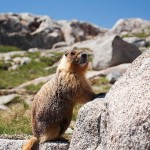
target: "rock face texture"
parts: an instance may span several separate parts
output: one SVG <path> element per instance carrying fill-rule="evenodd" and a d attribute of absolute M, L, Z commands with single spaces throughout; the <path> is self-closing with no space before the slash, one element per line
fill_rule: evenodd
<path fill-rule="evenodd" d="M 98 34 L 100 35 L 104 35 L 105 32 L 108 31 L 108 30 L 101 28 L 98 27 L 85 22 L 81 22 L 76 20 L 71 20 L 73 21 L 59 21 L 59 22 L 62 26 L 61 28 L 64 34 L 64 36 L 65 40 L 68 45 L 73 44 L 77 42 L 83 41 L 88 39 L 92 39 L 90 38 L 97 36 Z"/>
<path fill-rule="evenodd" d="M 141 54 L 140 50 L 135 46 L 131 44 L 124 41 L 121 37 L 114 35 L 108 35 L 110 36 L 106 36 L 97 42 L 94 49 L 93 54 L 94 55 L 93 62 L 93 67 L 97 70 L 101 70 L 109 67 L 114 66 L 125 63 L 130 63 L 137 57 Z"/>
<path fill-rule="evenodd" d="M 14 140 L 0 139 L 0 149 L 3 150 L 20 150 L 22 146 L 24 141 L 22 140 Z"/>
<path fill-rule="evenodd" d="M 13 45 L 19 47 L 23 49 L 27 49 L 32 47 L 45 48 L 51 48 L 54 43 L 64 40 L 60 29 L 56 22 L 50 18 L 46 16 L 41 16 L 43 17 L 38 16 L 34 16 L 29 14 L 19 14 L 21 15 L 15 14 L 1 14 L 0 17 L 0 44 L 3 45 Z"/>
<path fill-rule="evenodd" d="M 21 149 L 23 145 L 26 141 L 24 140 L 12 140 L 4 139 L 0 139 L 0 150 L 21 150 Z M 54 142 L 56 143 L 51 142 L 53 143 L 48 143 L 40 144 L 39 146 L 39 150 L 68 150 L 69 144 L 67 143 L 60 143 Z"/>
<path fill-rule="evenodd" d="M 136 150 L 150 150 L 150 83 L 150 51 L 147 51 L 136 59 L 132 64 L 127 71 L 120 80 L 116 82 L 102 103 L 100 99 L 99 100 L 95 100 L 85 105 L 80 111 L 75 130 L 73 137 L 71 141 L 70 150 L 79 149 L 87 149 L 108 150 L 106 149 L 113 150 L 127 150 L 131 149 Z M 97 115 L 91 115 L 95 113 Z"/>
<path fill-rule="evenodd" d="M 146 150 L 150 149 L 150 51 L 145 52 L 147 53 L 142 54 L 139 58 L 134 61 L 125 74 L 113 87 L 108 94 L 106 98 L 109 106 L 109 114 L 110 122 L 109 120 L 107 131 L 108 129 L 107 144 L 108 149 L 116 149 L 114 148 L 123 149 L 132 149 L 136 150 L 138 149 L 142 150 Z"/>
<path fill-rule="evenodd" d="M 123 40 L 129 43 L 131 43 L 136 46 L 139 47 L 144 47 L 148 46 L 148 43 L 145 39 L 136 37 L 127 37 L 123 38 Z"/>
<path fill-rule="evenodd" d="M 72 44 L 78 41 L 82 41 L 90 38 L 96 36 L 101 33 L 104 34 L 106 30 L 105 29 L 101 29 L 95 26 L 88 23 L 76 21 L 56 21 L 47 16 L 37 16 L 26 13 L 17 14 L 11 13 L 7 13 L 9 14 L 0 14 L 0 44 L 3 45 L 11 45 L 19 47 L 23 49 L 27 49 L 36 47 L 39 48 L 46 48 L 44 49 L 52 48 L 52 46 L 56 43 L 64 41 L 68 44 Z"/>
<path fill-rule="evenodd" d="M 106 109 L 103 102 L 98 99 L 93 102 L 90 102 L 81 108 L 79 113 L 77 121 L 76 126 L 71 143 L 69 150 L 77 150 L 82 149 L 84 150 L 89 149 L 93 150 L 96 149 L 101 142 L 101 137 L 99 136 L 101 131 L 99 129 L 101 123 L 101 126 L 104 126 L 105 122 L 104 120 L 101 120 L 101 117 L 105 115 Z"/>
<path fill-rule="evenodd" d="M 150 28 L 150 21 L 144 20 L 140 18 L 132 18 L 130 19 L 122 19 L 118 20 L 114 26 L 112 27 L 111 31 L 116 34 L 120 34 L 122 32 L 126 32 L 126 33 L 130 32 L 135 33 L 140 31 L 140 33 L 143 28 L 144 30 L 148 28 L 149 26 Z"/>

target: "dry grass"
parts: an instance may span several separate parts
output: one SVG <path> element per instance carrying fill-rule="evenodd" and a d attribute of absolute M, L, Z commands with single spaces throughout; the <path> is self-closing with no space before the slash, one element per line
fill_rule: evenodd
<path fill-rule="evenodd" d="M 9 109 L 4 111 L 0 111 L 0 134 L 31 134 L 30 116 L 30 109 L 28 105 L 22 100 L 19 98 L 16 99 L 8 105 Z"/>

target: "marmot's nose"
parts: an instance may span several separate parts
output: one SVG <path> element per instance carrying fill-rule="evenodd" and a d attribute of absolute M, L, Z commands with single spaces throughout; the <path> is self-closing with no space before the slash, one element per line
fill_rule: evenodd
<path fill-rule="evenodd" d="M 86 53 L 82 53 L 84 54 L 81 54 L 82 59 L 83 58 L 87 58 L 87 54 Z"/>

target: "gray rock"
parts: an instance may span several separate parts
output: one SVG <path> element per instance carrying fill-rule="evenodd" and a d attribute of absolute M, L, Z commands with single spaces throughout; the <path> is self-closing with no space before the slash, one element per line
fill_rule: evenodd
<path fill-rule="evenodd" d="M 16 97 L 17 97 L 17 94 L 9 94 L 11 95 L 0 96 L 0 105 L 2 105 L 6 104 L 10 102 Z"/>
<path fill-rule="evenodd" d="M 27 50 L 29 51 L 28 52 L 32 53 L 39 52 L 39 49 L 37 48 L 31 48 Z"/>
<path fill-rule="evenodd" d="M 29 14 L 25 13 L 27 14 L 1 14 L 0 17 L 1 22 L 0 26 L 1 30 L 0 34 L 1 34 L 0 40 L 0 44 L 3 45 L 13 45 L 21 48 L 27 50 L 27 49 L 36 47 L 41 48 L 51 48 L 53 44 L 62 41 L 64 41 L 63 35 L 61 30 L 55 21 L 50 18 L 47 16 L 36 16 Z"/>
<path fill-rule="evenodd" d="M 49 33 L 53 33 L 53 32 L 55 28 L 59 28 L 59 26 L 56 21 L 55 21 L 51 18 L 47 16 L 38 16 L 37 21 L 38 22 L 40 23 L 38 28 L 35 28 L 37 29 L 33 32 L 32 33 L 33 35 L 38 33 L 45 32 Z"/>
<path fill-rule="evenodd" d="M 149 35 L 146 39 L 146 43 L 147 41 L 150 46 L 150 37 Z"/>
<path fill-rule="evenodd" d="M 17 14 L 11 13 L 7 13 L 9 14 L 0 14 L 0 23 L 1 21 L 0 28 L 1 28 L 0 35 L 1 33 L 0 40 L 0 44 L 3 45 L 13 45 L 23 49 L 26 50 L 30 48 L 36 48 L 34 47 L 47 49 L 52 48 L 52 47 L 55 43 L 62 42 L 66 42 L 68 46 L 68 44 L 72 44 L 76 42 L 78 42 L 89 39 L 98 35 L 99 34 L 104 34 L 107 30 L 85 22 L 80 22 L 75 20 L 69 21 L 56 21 L 51 18 L 47 16 L 39 16 L 33 15 L 26 13 Z"/>
<path fill-rule="evenodd" d="M 94 49 L 97 42 L 97 40 L 98 42 L 100 38 L 101 40 L 102 36 L 99 36 L 98 34 L 98 36 L 92 39 L 84 41 L 78 42 L 72 45 L 72 49 L 75 48 L 88 49 L 92 51 L 94 50 L 92 49 Z"/>
<path fill-rule="evenodd" d="M 147 51 L 136 59 L 129 68 L 121 79 L 117 82 L 115 84 L 106 97 L 109 107 L 109 117 L 110 119 L 107 127 L 107 134 L 108 132 L 107 141 L 107 149 L 117 149 L 115 148 L 126 150 L 130 149 L 139 150 L 149 150 L 150 148 L 150 138 L 149 140 L 150 134 L 150 83 L 150 51 Z"/>
<path fill-rule="evenodd" d="M 15 57 L 13 60 L 14 64 L 19 65 L 21 64 L 22 58 L 23 57 Z"/>
<path fill-rule="evenodd" d="M 55 55 L 46 51 L 43 51 L 41 54 L 42 57 L 46 57 L 50 58 L 54 56 Z"/>
<path fill-rule="evenodd" d="M 148 44 L 145 39 L 136 37 L 127 37 L 123 38 L 123 40 L 134 45 L 138 47 L 144 47 L 148 45 Z"/>
<path fill-rule="evenodd" d="M 0 104 L 0 110 L 7 110 L 9 108 L 4 105 Z"/>
<path fill-rule="evenodd" d="M 120 78 L 122 74 L 120 72 L 114 71 L 116 72 L 112 72 L 107 75 L 106 78 L 109 82 L 113 84 Z"/>
<path fill-rule="evenodd" d="M 111 32 L 115 33 L 116 34 L 121 34 L 121 32 L 125 32 L 124 31 L 128 33 L 135 33 L 140 32 L 145 29 L 150 27 L 150 21 L 144 20 L 140 18 L 133 18 L 131 19 L 119 19 L 113 27 L 112 26 Z"/>
<path fill-rule="evenodd" d="M 67 143 L 58 143 L 60 142 L 56 143 L 52 142 L 54 143 L 48 143 L 40 144 L 39 149 L 40 150 L 68 150 L 69 146 L 69 144 Z"/>
<path fill-rule="evenodd" d="M 0 54 L 0 60 L 5 60 L 6 56 L 7 57 L 11 58 L 16 55 L 25 56 L 23 55 L 27 52 L 23 51 L 12 51 L 14 52 L 1 53 Z"/>
<path fill-rule="evenodd" d="M 101 70 L 109 67 L 114 66 L 125 63 L 130 63 L 137 57 L 141 54 L 140 50 L 135 46 L 131 44 L 124 41 L 121 37 L 114 35 L 108 35 L 110 36 L 106 36 L 98 41 L 95 46 L 95 48 L 93 52 L 94 57 L 93 60 L 93 65 L 94 69 L 99 70 Z"/>
<path fill-rule="evenodd" d="M 104 129 L 100 130 L 100 126 L 105 126 L 105 120 L 102 119 L 102 117 L 106 115 L 107 110 L 102 100 L 97 99 L 93 101 L 86 104 L 80 109 L 77 120 L 76 125 L 70 145 L 69 150 L 83 150 L 87 149 L 91 150 L 95 150 L 102 141 L 101 140 L 100 133 L 102 133 Z"/>
<path fill-rule="evenodd" d="M 130 66 L 126 72 L 114 85 L 110 90 L 103 102 L 98 99 L 88 103 L 82 107 L 79 113 L 77 121 L 76 126 L 70 146 L 70 150 L 74 149 L 107 150 L 149 150 L 150 148 L 150 96 L 150 50 L 144 53 L 135 60 Z"/>
<path fill-rule="evenodd" d="M 20 150 L 22 146 L 24 141 L 22 140 L 12 140 L 4 139 L 0 139 L 0 150 Z"/>
<path fill-rule="evenodd" d="M 17 64 L 15 64 L 8 68 L 9 71 L 11 71 L 15 70 L 19 68 L 19 65 Z"/>
<path fill-rule="evenodd" d="M 14 65 L 9 69 L 13 70 L 17 69 L 17 64 L 18 66 L 21 65 L 27 64 L 31 62 L 31 58 L 27 57 L 16 57 L 13 59 L 13 63 Z M 16 67 L 15 68 L 15 66 L 16 66 Z"/>
<path fill-rule="evenodd" d="M 11 56 L 7 55 L 6 57 L 5 55 L 4 61 L 7 62 L 11 61 L 12 60 Z"/>
<path fill-rule="evenodd" d="M 22 23 L 26 26 L 30 25 L 33 21 L 34 23 L 34 17 L 31 17 L 33 16 L 28 13 L 20 13 L 20 17 L 22 21 Z M 13 12 L 11 15 L 13 16 Z M 16 16 L 17 16 L 17 15 L 16 14 Z M 27 21 L 24 21 L 25 20 Z"/>
<path fill-rule="evenodd" d="M 4 139 L 0 139 L 0 150 L 21 150 L 22 147 L 25 142 L 28 142 L 25 140 L 14 140 Z M 69 144 L 67 143 L 60 143 L 58 142 L 54 143 L 46 142 L 48 143 L 40 144 L 39 146 L 39 150 L 67 150 L 69 146 Z"/>
<path fill-rule="evenodd" d="M 28 64 L 31 62 L 31 58 L 27 57 L 22 57 L 21 64 L 21 65 Z"/>
<path fill-rule="evenodd" d="M 97 27 L 97 26 L 89 24 L 89 23 L 79 21 L 75 20 L 70 20 L 72 21 L 59 21 L 59 22 L 62 26 L 61 28 L 64 34 L 64 36 L 65 40 L 68 45 L 74 44 L 74 43 L 86 40 L 96 36 L 99 34 L 104 35 L 104 33 L 108 31 L 107 29 Z"/>
<path fill-rule="evenodd" d="M 127 64 L 119 64 L 121 65 L 111 67 L 103 70 L 97 71 L 88 71 L 86 75 L 87 78 L 90 79 L 94 78 L 98 76 L 103 76 L 101 77 L 106 76 L 114 72 L 117 72 L 122 75 L 124 73 L 125 73 L 128 68 L 131 64 L 129 63 L 125 63 Z"/>
<path fill-rule="evenodd" d="M 59 42 L 55 44 L 54 44 L 52 48 L 53 49 L 57 48 L 62 47 L 68 46 L 66 42 Z"/>

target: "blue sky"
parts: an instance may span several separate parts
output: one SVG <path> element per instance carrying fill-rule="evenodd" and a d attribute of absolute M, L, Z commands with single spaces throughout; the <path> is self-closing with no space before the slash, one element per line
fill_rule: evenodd
<path fill-rule="evenodd" d="M 0 13 L 13 12 L 17 13 L 26 12 L 39 15 L 47 15 L 57 20 L 61 20 L 63 19 L 67 20 L 76 19 L 83 21 L 86 21 L 97 25 L 101 27 L 111 28 L 119 18 L 132 18 L 139 17 L 148 20 L 150 20 L 150 0 L 0 0 Z"/>

